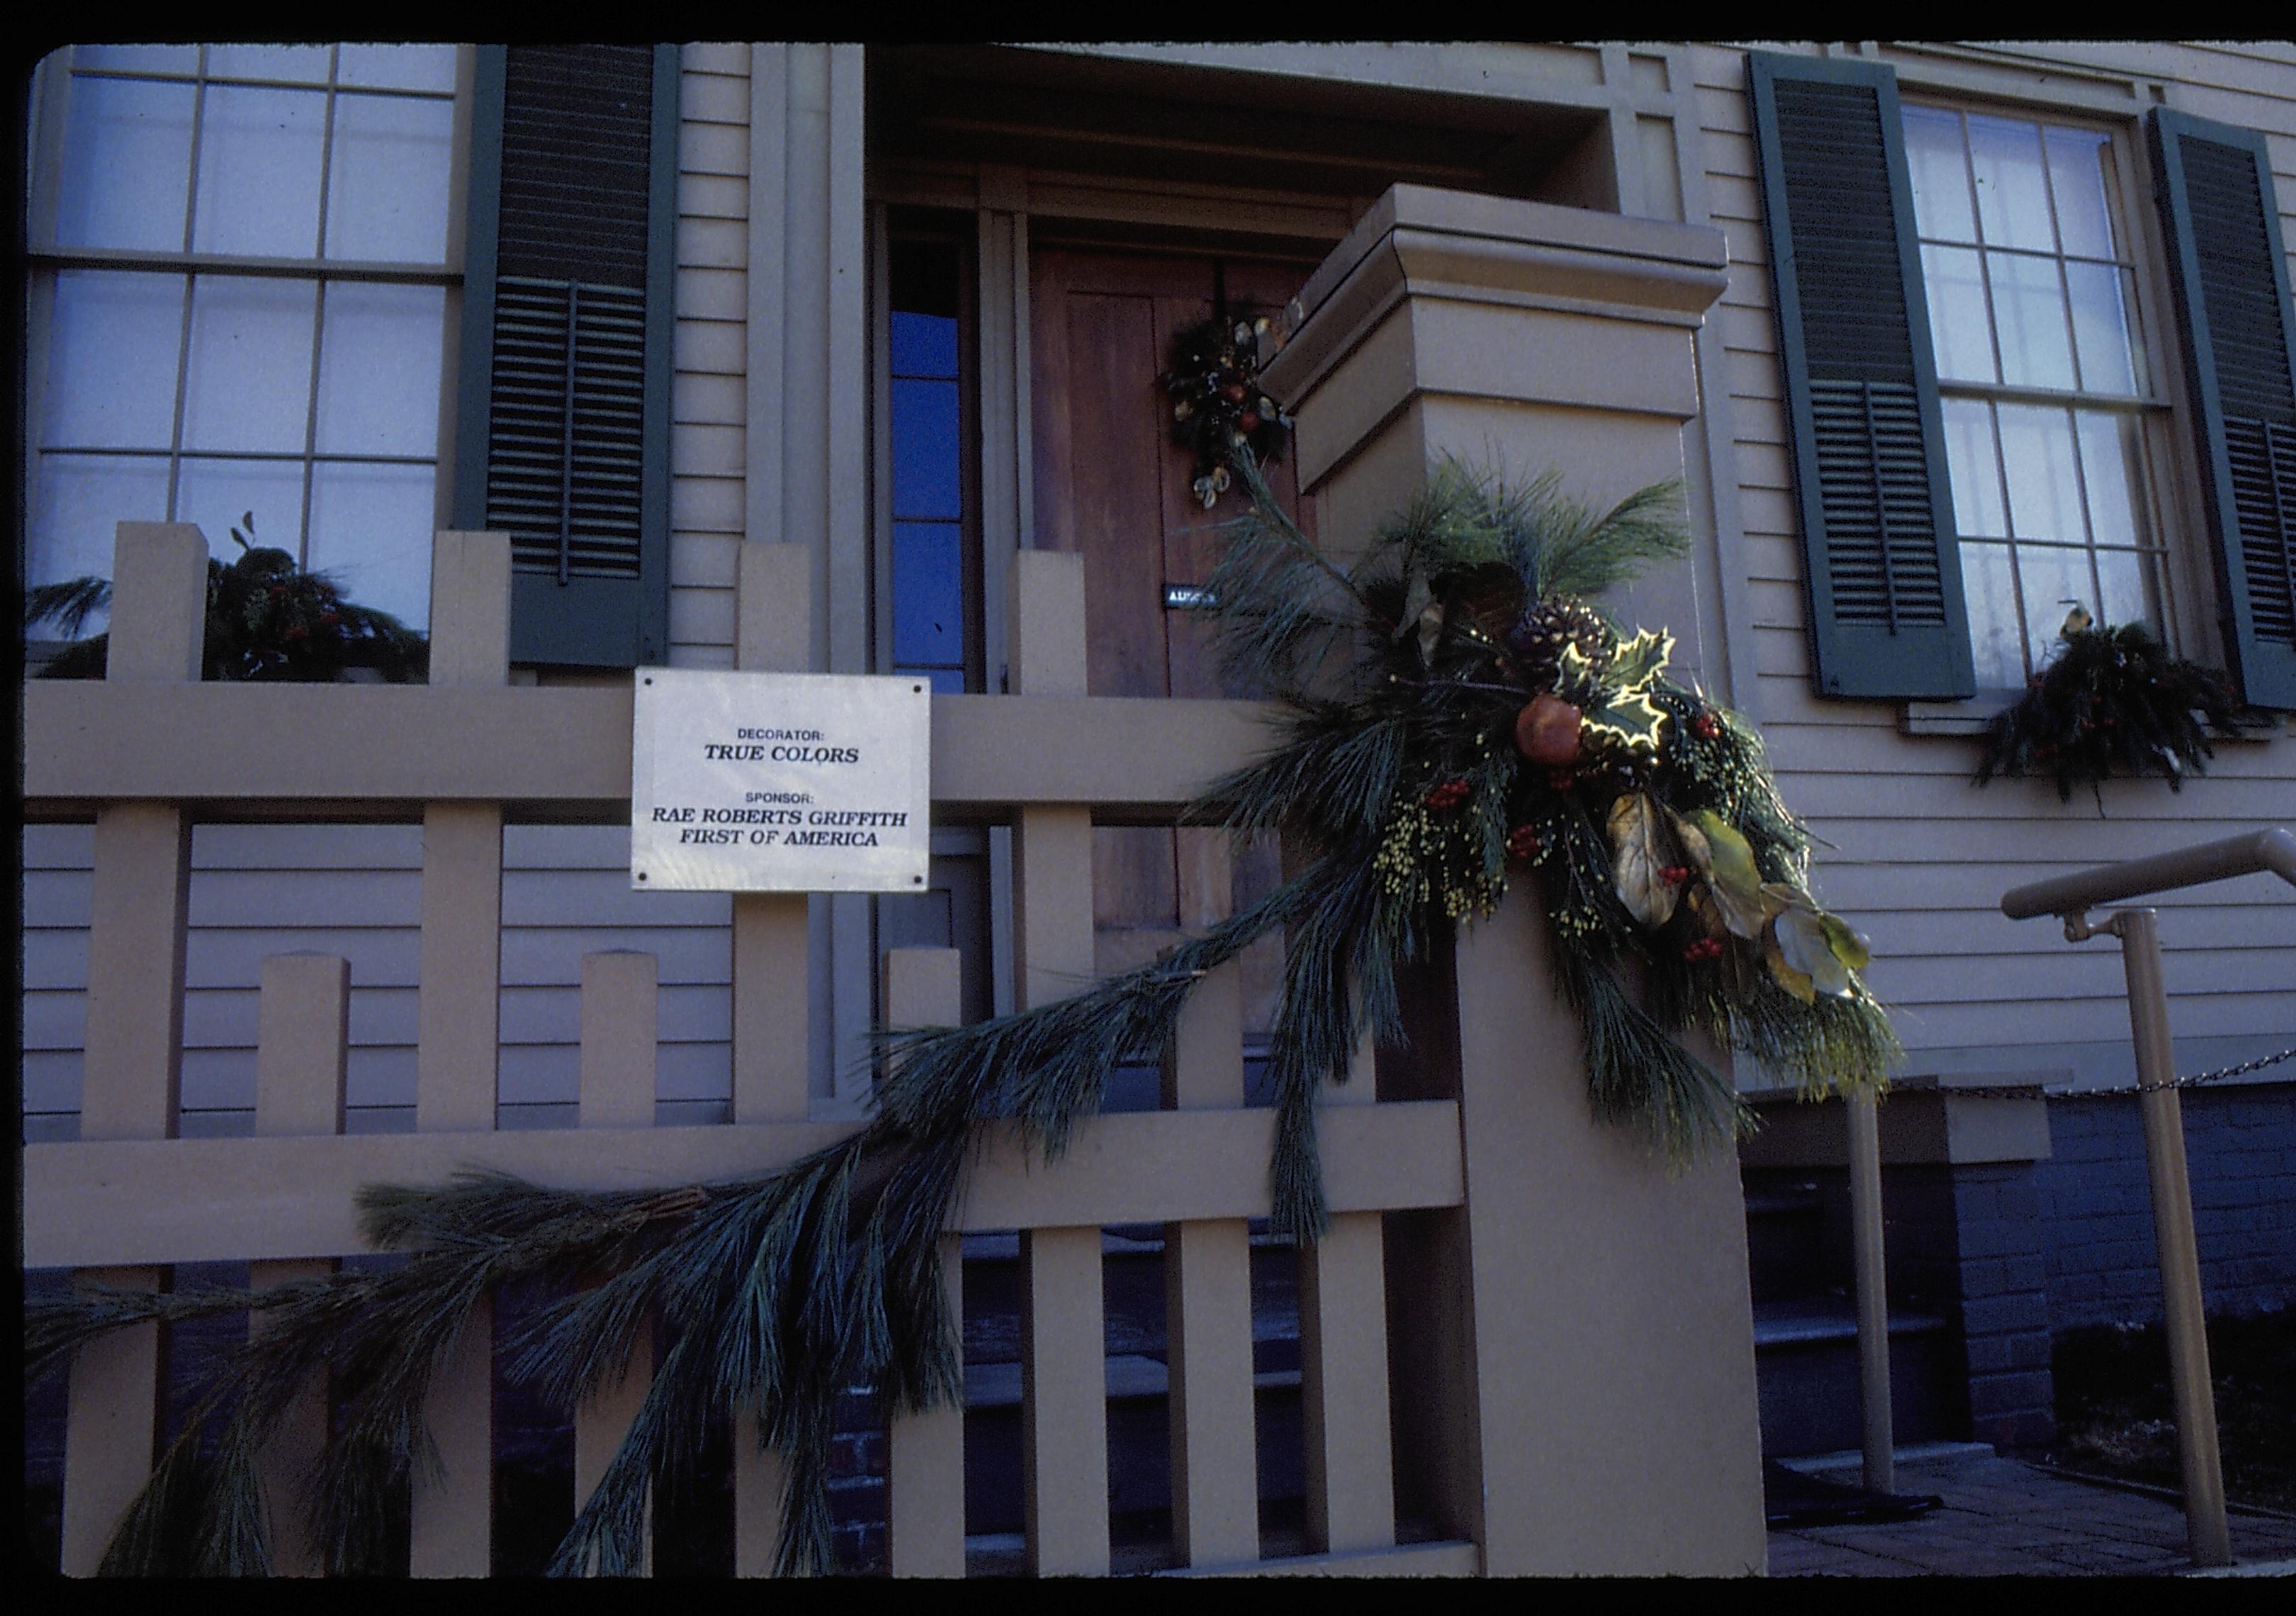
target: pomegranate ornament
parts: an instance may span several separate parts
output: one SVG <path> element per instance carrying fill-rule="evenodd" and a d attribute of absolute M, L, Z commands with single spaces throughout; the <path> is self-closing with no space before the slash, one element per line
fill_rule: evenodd
<path fill-rule="evenodd" d="M 1513 738 L 1516 750 L 1530 762 L 1552 767 L 1562 767 L 1576 762 L 1582 753 L 1582 715 L 1579 709 L 1550 692 L 1538 694 L 1521 709 L 1515 722 Z"/>

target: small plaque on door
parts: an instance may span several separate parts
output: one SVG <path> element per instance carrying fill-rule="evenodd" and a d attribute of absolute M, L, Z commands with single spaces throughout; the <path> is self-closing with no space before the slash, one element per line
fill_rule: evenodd
<path fill-rule="evenodd" d="M 637 671 L 634 702 L 631 883 L 634 890 L 810 892 L 896 892 L 924 890 L 930 857 L 930 682 L 915 677 L 745 673 L 654 669 Z"/>

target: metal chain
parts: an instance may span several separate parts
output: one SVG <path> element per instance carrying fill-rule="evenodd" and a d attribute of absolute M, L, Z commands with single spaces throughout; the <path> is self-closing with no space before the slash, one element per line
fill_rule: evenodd
<path fill-rule="evenodd" d="M 2037 1085 L 1940 1086 L 1936 1092 L 1957 1098 L 2072 1098 L 2086 1099 L 2138 1095 L 2163 1089 L 2185 1089 L 2260 1070 L 2296 1058 L 2296 1046 L 2230 1066 L 2152 1083 L 2138 1083 L 2110 1088 L 2045 1090 Z"/>

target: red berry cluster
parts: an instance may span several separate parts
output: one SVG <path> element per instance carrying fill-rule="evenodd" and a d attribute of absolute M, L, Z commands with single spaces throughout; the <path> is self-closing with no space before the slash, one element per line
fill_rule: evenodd
<path fill-rule="evenodd" d="M 1684 950 L 1682 956 L 1686 963 L 1697 963 L 1719 957 L 1725 952 L 1725 944 L 1721 939 L 1710 936 L 1696 939 Z"/>
<path fill-rule="evenodd" d="M 1424 799 L 1424 805 L 1431 810 L 1438 812 L 1447 811 L 1456 807 L 1468 796 L 1471 787 L 1464 778 L 1453 778 L 1440 783 L 1430 791 Z"/>
<path fill-rule="evenodd" d="M 1525 824 L 1512 830 L 1505 843 L 1506 850 L 1510 858 L 1519 861 L 1526 861 L 1535 857 L 1540 849 L 1540 841 L 1534 827 Z"/>
<path fill-rule="evenodd" d="M 1699 739 L 1710 742 L 1718 738 L 1720 733 L 1720 722 L 1712 711 L 1702 711 L 1693 722 L 1692 727 L 1694 734 Z"/>
<path fill-rule="evenodd" d="M 1668 886 L 1677 886 L 1687 881 L 1693 873 L 1688 865 L 1673 865 L 1663 868 L 1660 873 L 1660 879 Z"/>

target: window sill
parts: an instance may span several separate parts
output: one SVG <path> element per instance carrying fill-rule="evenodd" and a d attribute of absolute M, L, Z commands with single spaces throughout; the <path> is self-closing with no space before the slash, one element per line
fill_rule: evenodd
<path fill-rule="evenodd" d="M 2014 703 L 2018 693 L 1991 690 L 1961 701 L 1909 701 L 1902 707 L 1900 723 L 1901 733 L 1911 735 L 1980 736 L 1985 733 L 1994 718 Z"/>
<path fill-rule="evenodd" d="M 1960 701 L 1915 701 L 1904 703 L 1900 716 L 1900 733 L 1909 735 L 1983 736 L 1994 718 L 2014 703 L 2020 693 L 1990 690 Z M 2296 734 L 2296 715 L 2274 714 L 2270 723 L 2246 728 L 2230 735 L 2210 731 L 2210 745 L 2259 745 L 2284 734 Z"/>

